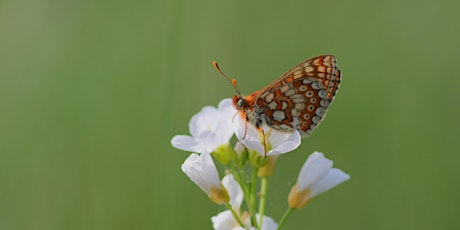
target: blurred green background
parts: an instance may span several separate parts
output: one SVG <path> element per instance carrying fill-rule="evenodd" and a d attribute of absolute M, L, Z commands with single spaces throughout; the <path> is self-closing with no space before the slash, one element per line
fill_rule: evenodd
<path fill-rule="evenodd" d="M 172 148 L 169 141 L 175 134 L 188 134 L 188 121 L 205 105 L 217 105 L 220 100 L 234 94 L 233 88 L 212 68 L 211 62 L 216 59 L 225 73 L 238 79 L 242 92 L 250 93 L 269 83 L 297 63 L 320 54 L 335 54 L 343 74 L 342 85 L 325 121 L 296 151 L 280 157 L 275 176 L 270 181 L 267 214 L 278 221 L 286 207 L 286 197 L 304 160 L 315 150 L 322 151 L 340 168 L 351 175 L 351 180 L 312 201 L 305 209 L 294 212 L 286 224 L 285 229 L 459 229 L 460 150 L 457 139 L 460 133 L 458 87 L 460 80 L 455 69 L 460 51 L 459 1 L 396 1 L 242 1 L 238 0 L 156 1 L 68 1 L 46 0 L 2 0 L 0 7 L 0 229 L 211 229 L 210 217 L 225 209 L 214 204 L 181 172 L 180 166 L 189 154 Z"/>

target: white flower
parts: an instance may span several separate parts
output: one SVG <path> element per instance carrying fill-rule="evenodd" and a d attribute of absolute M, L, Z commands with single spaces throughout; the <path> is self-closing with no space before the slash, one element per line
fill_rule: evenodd
<path fill-rule="evenodd" d="M 350 176 L 339 169 L 332 168 L 333 162 L 330 160 L 324 157 L 323 153 L 317 152 L 312 153 L 304 164 L 299 174 L 296 185 L 292 188 L 288 198 L 288 203 L 291 208 L 302 208 L 314 197 L 324 192 L 325 192 L 350 178 Z"/>
<path fill-rule="evenodd" d="M 264 147 L 261 132 L 253 125 L 245 121 L 239 116 L 235 117 L 236 129 L 235 133 L 240 142 L 250 149 L 254 150 L 264 156 L 272 156 L 281 154 L 289 152 L 295 149 L 299 146 L 301 142 L 301 138 L 300 133 L 296 130 L 293 132 L 283 132 L 275 130 L 269 127 L 265 124 L 262 125 L 266 141 L 266 148 L 270 147 L 266 153 Z"/>
<path fill-rule="evenodd" d="M 213 228 L 217 230 L 233 230 L 254 229 L 251 225 L 249 215 L 245 214 L 243 216 L 240 212 L 240 206 L 243 200 L 244 195 L 242 190 L 240 186 L 234 178 L 230 173 L 223 178 L 222 183 L 226 188 L 230 197 L 230 203 L 233 209 L 237 214 L 243 222 L 245 224 L 245 228 L 241 227 L 238 222 L 234 217 L 230 210 L 224 211 L 215 216 L 212 217 L 211 220 L 213 224 Z M 271 217 L 263 216 L 262 230 L 274 230 L 278 227 L 276 223 Z M 256 214 L 256 219 L 259 220 L 259 216 L 260 215 Z"/>
<path fill-rule="evenodd" d="M 192 153 L 184 162 L 181 167 L 183 172 L 197 185 L 206 193 L 212 201 L 218 204 L 223 204 L 229 202 L 229 196 L 227 190 L 222 185 L 220 181 L 218 173 L 214 163 L 209 153 L 204 153 L 200 155 Z"/>
<path fill-rule="evenodd" d="M 213 228 L 217 230 L 238 230 L 255 229 L 255 228 L 251 226 L 251 222 L 249 216 L 250 215 L 246 215 L 242 218 L 245 225 L 243 229 L 239 224 L 234 218 L 232 214 L 229 210 L 228 210 L 218 214 L 217 216 L 213 216 L 211 219 L 213 223 Z M 266 216 L 264 216 L 262 222 L 263 220 L 262 226 L 262 230 L 276 230 L 278 227 L 277 223 L 270 217 Z M 256 214 L 256 220 L 259 220 L 260 217 L 259 214 Z"/>
<path fill-rule="evenodd" d="M 230 204 L 235 211 L 239 212 L 240 206 L 243 200 L 244 196 L 242 189 L 232 174 L 228 174 L 222 179 L 222 183 L 227 190 L 230 198 Z"/>
<path fill-rule="evenodd" d="M 270 217 L 266 216 L 263 216 L 262 223 L 262 230 L 276 230 L 278 228 L 278 224 Z M 250 226 L 250 221 L 248 218 L 246 221 L 247 226 Z M 256 214 L 256 219 L 259 220 L 259 214 Z"/>
<path fill-rule="evenodd" d="M 199 153 L 203 153 L 205 152 L 210 153 L 220 146 L 228 143 L 233 134 L 234 130 L 232 122 L 232 118 L 236 111 L 232 104 L 232 99 L 224 99 L 219 104 L 217 110 L 215 107 L 209 106 L 204 107 L 199 113 L 193 116 L 189 124 L 189 129 L 192 136 L 180 135 L 173 136 L 171 143 L 174 147 L 183 150 Z"/>

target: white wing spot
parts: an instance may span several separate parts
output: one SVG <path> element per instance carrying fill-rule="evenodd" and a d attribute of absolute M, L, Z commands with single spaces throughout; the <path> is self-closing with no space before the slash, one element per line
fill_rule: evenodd
<path fill-rule="evenodd" d="M 269 105 L 268 103 L 268 107 L 272 110 L 275 110 L 277 106 L 277 103 L 274 101 L 272 101 Z"/>
<path fill-rule="evenodd" d="M 324 107 L 328 107 L 330 103 L 328 100 L 321 100 L 320 103 L 320 105 Z"/>
<path fill-rule="evenodd" d="M 305 72 L 310 72 L 314 70 L 315 69 L 311 66 L 306 66 L 305 68 Z"/>
<path fill-rule="evenodd" d="M 295 103 L 295 108 L 299 110 L 303 110 L 305 108 L 305 104 L 303 103 L 297 103 L 296 105 Z"/>
<path fill-rule="evenodd" d="M 318 66 L 318 72 L 325 72 L 326 68 L 325 66 Z"/>
<path fill-rule="evenodd" d="M 308 78 L 305 79 L 301 82 L 304 84 L 309 84 L 313 82 L 314 81 Z"/>
<path fill-rule="evenodd" d="M 290 86 L 289 88 L 289 85 L 285 85 L 281 87 L 280 92 L 283 93 L 289 90 Z"/>
<path fill-rule="evenodd" d="M 320 82 L 314 81 L 316 82 L 311 83 L 311 85 L 313 89 L 317 89 L 324 88 Z"/>
<path fill-rule="evenodd" d="M 314 124 L 318 124 L 321 120 L 322 119 L 318 116 L 314 116 L 312 120 Z"/>
<path fill-rule="evenodd" d="M 282 108 L 280 109 L 285 110 L 286 109 L 288 105 L 286 101 L 283 101 L 282 104 Z"/>
<path fill-rule="evenodd" d="M 273 100 L 274 97 L 274 94 L 272 93 L 268 94 L 265 98 L 265 100 L 268 104 L 269 103 Z"/>
<path fill-rule="evenodd" d="M 299 111 L 298 110 L 294 108 L 294 109 L 291 110 L 291 115 L 296 116 L 297 116 L 299 115 Z"/>
<path fill-rule="evenodd" d="M 318 116 L 322 117 L 326 111 L 326 108 L 322 107 L 318 107 L 315 112 Z"/>
<path fill-rule="evenodd" d="M 293 89 L 288 90 L 286 93 L 285 91 L 285 96 L 289 97 L 290 96 L 294 95 L 295 94 L 295 90 Z"/>
<path fill-rule="evenodd" d="M 273 114 L 273 119 L 279 121 L 283 121 L 285 118 L 285 113 L 282 111 L 275 111 Z"/>
<path fill-rule="evenodd" d="M 296 98 L 292 99 L 293 102 L 297 104 L 297 103 L 301 103 L 305 101 L 304 98 Z"/>
<path fill-rule="evenodd" d="M 285 124 L 281 124 L 279 127 L 283 130 L 291 130 L 292 128 Z"/>
<path fill-rule="evenodd" d="M 326 90 L 320 90 L 318 93 L 319 97 L 322 98 L 326 98 L 327 93 Z"/>

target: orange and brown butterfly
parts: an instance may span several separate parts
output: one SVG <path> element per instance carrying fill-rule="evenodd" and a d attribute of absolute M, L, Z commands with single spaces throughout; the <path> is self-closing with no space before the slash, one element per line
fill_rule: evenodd
<path fill-rule="evenodd" d="M 326 112 L 332 101 L 338 89 L 341 78 L 341 72 L 337 67 L 336 58 L 332 55 L 324 55 L 306 60 L 295 66 L 268 85 L 261 89 L 243 97 L 240 92 L 235 79 L 230 80 L 219 68 L 216 62 L 212 62 L 215 67 L 234 87 L 237 93 L 233 98 L 233 104 L 247 124 L 248 122 L 252 124 L 262 132 L 261 127 L 264 123 L 276 130 L 287 132 L 292 132 L 296 130 L 303 136 L 309 135 L 325 116 Z"/>

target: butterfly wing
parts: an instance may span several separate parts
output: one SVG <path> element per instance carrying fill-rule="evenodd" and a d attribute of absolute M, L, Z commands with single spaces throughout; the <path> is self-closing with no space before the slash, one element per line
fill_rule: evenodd
<path fill-rule="evenodd" d="M 331 55 L 323 55 L 305 61 L 292 68 L 268 86 L 259 91 L 253 96 L 253 100 L 261 115 L 269 126 L 275 129 L 283 131 L 290 131 L 299 130 L 301 135 L 309 135 L 325 116 L 326 112 L 336 93 L 340 84 L 341 74 L 340 70 L 338 70 L 335 57 Z"/>

